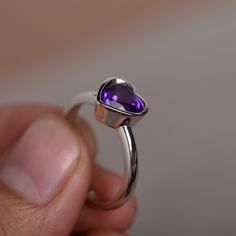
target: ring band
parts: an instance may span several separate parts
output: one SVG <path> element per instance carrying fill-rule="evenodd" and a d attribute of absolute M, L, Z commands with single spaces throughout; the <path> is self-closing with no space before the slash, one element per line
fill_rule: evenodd
<path fill-rule="evenodd" d="M 147 103 L 138 95 L 136 93 L 134 86 L 130 83 L 122 79 L 116 78 L 110 78 L 103 83 L 98 92 L 87 92 L 79 94 L 73 98 L 65 108 L 64 113 L 65 118 L 71 123 L 75 125 L 80 107 L 86 104 L 93 105 L 95 108 L 95 116 L 97 121 L 117 130 L 120 138 L 124 156 L 124 172 L 122 182 L 119 190 L 113 198 L 108 200 L 102 200 L 95 191 L 91 191 L 88 195 L 88 199 L 94 204 L 105 209 L 113 209 L 121 206 L 130 199 L 133 193 L 136 185 L 138 173 L 138 156 L 135 141 L 131 127 L 133 127 L 148 111 Z"/>

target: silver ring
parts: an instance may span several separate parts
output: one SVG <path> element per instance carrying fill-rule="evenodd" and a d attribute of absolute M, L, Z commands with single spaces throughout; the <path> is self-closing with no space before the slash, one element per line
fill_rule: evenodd
<path fill-rule="evenodd" d="M 119 135 L 123 149 L 124 155 L 124 172 L 122 182 L 119 190 L 113 199 L 105 200 L 103 202 L 96 192 L 92 191 L 93 194 L 88 194 L 88 199 L 94 204 L 105 209 L 113 209 L 119 207 L 129 200 L 132 195 L 136 185 L 138 173 L 138 156 L 135 141 L 132 130 L 132 128 L 148 111 L 148 106 L 144 99 L 137 94 L 135 88 L 131 83 L 119 78 L 109 78 L 103 83 L 98 92 L 87 92 L 79 94 L 73 98 L 65 108 L 64 115 L 69 122 L 75 124 L 80 107 L 85 104 L 89 104 L 95 106 L 95 114 L 96 120 L 114 129 L 116 129 Z"/>

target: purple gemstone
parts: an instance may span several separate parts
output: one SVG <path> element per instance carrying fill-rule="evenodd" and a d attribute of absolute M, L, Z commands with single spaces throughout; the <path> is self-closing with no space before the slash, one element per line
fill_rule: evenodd
<path fill-rule="evenodd" d="M 128 83 L 124 82 L 125 83 L 117 83 L 114 81 L 110 81 L 103 89 L 101 93 L 101 101 L 105 103 L 107 105 L 114 108 L 121 110 L 135 113 L 139 113 L 143 111 L 145 108 L 145 102 L 137 95 L 135 93 Z"/>

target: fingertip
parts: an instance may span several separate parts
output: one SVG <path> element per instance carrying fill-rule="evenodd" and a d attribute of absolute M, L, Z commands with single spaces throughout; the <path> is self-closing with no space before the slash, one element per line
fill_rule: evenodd
<path fill-rule="evenodd" d="M 124 205 L 117 209 L 112 213 L 114 218 L 114 229 L 123 231 L 126 230 L 131 226 L 134 221 L 135 217 L 137 213 L 137 204 L 136 199 L 137 198 L 133 197 L 131 199 L 127 201 Z"/>
<path fill-rule="evenodd" d="M 129 201 L 119 208 L 112 210 L 105 210 L 101 208 L 99 208 L 90 204 L 85 206 L 80 215 L 80 219 L 76 225 L 75 230 L 79 232 L 83 232 L 100 227 L 113 229 L 114 230 L 122 231 L 126 230 L 130 227 L 134 220 L 135 216 L 137 212 L 137 206 L 135 197 L 132 197 Z"/>
<path fill-rule="evenodd" d="M 30 231 L 32 227 L 43 235 L 68 235 L 75 223 L 78 215 L 85 202 L 90 181 L 91 169 L 91 161 L 88 157 L 88 152 L 79 131 L 75 133 L 62 116 L 56 115 L 47 115 L 35 120 L 23 134 L 11 151 L 6 157 L 3 166 L 0 171 L 0 209 L 7 209 L 7 211 L 3 211 L 1 224 L 5 227 L 8 222 L 7 217 L 10 211 L 11 216 L 16 215 L 16 205 L 19 210 L 16 217 L 19 218 L 19 225 L 24 225 L 24 235 L 33 235 Z M 13 221 L 7 228 L 7 233 L 12 226 Z M 27 216 L 27 222 L 25 222 L 25 216 Z M 14 231 L 18 231 L 18 225 Z M 5 197 L 9 195 L 14 197 Z M 16 235 L 15 233 L 10 235 Z"/>
<path fill-rule="evenodd" d="M 116 230 L 120 231 L 128 229 L 133 222 L 136 214 L 137 214 L 137 205 L 136 198 L 132 196 L 125 204 L 118 208 L 110 210 L 105 210 L 99 207 L 94 205 L 90 202 L 87 203 L 83 210 L 80 218 L 76 227 L 78 231 L 83 232 L 89 229 L 100 227 L 107 227 Z M 117 192 L 121 183 L 121 177 L 116 174 L 115 173 L 105 169 L 97 164 L 93 166 L 92 187 L 98 195 L 107 200 L 112 199 Z"/>

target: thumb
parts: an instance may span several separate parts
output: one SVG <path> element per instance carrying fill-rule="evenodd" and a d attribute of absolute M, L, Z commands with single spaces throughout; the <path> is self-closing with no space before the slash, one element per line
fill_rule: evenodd
<path fill-rule="evenodd" d="M 62 236 L 70 233 L 78 216 L 79 212 L 85 201 L 90 179 L 90 162 L 88 156 L 86 147 L 79 135 L 73 131 L 71 127 L 60 116 L 50 115 L 39 119 L 33 122 L 31 126 L 27 129 L 15 146 L 4 155 L 4 161 L 0 171 L 0 235 L 58 235 Z"/>

